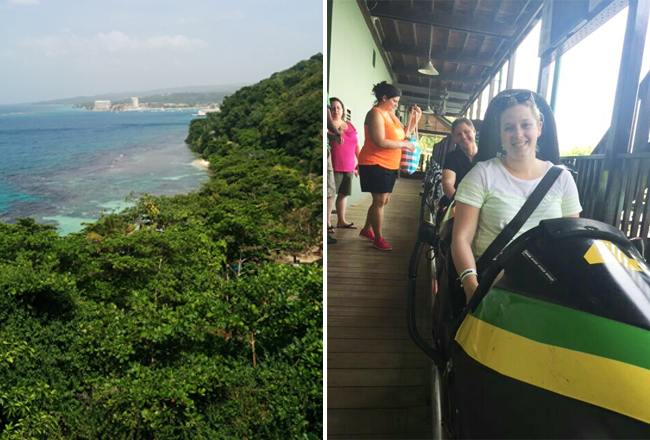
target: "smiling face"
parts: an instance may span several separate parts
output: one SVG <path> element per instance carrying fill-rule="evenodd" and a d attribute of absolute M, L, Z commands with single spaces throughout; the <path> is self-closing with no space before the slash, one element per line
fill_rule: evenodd
<path fill-rule="evenodd" d="M 338 100 L 335 100 L 331 101 L 331 111 L 332 119 L 336 121 L 341 120 L 343 117 L 343 113 L 344 111 L 341 102 L 337 101 Z"/>
<path fill-rule="evenodd" d="M 379 106 L 388 111 L 393 111 L 398 107 L 400 99 L 400 96 L 396 96 L 391 98 L 387 98 L 387 96 L 382 96 L 382 101 Z"/>
<path fill-rule="evenodd" d="M 476 130 L 475 132 L 474 128 L 465 123 L 461 123 L 454 129 L 453 138 L 456 144 L 463 150 L 467 152 L 472 149 L 475 142 Z"/>
<path fill-rule="evenodd" d="M 501 113 L 500 129 L 501 141 L 507 153 L 508 157 L 517 160 L 525 159 L 531 156 L 535 157 L 537 141 L 542 132 L 542 123 L 538 121 L 530 107 L 522 104 L 518 104 L 508 108 Z"/>

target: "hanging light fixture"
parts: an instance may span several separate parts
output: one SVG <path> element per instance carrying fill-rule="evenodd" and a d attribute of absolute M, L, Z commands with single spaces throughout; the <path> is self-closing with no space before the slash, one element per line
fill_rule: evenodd
<path fill-rule="evenodd" d="M 418 70 L 419 73 L 426 75 L 430 75 L 432 76 L 439 75 L 439 73 L 435 68 L 433 65 L 431 58 L 432 43 L 433 35 L 433 26 L 431 26 L 430 35 L 430 36 L 429 59 L 426 65 Z"/>

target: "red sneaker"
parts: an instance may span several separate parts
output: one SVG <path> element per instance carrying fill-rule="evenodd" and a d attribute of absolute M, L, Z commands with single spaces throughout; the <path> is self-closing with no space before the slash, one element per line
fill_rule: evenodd
<path fill-rule="evenodd" d="M 375 236 L 373 231 L 371 230 L 366 230 L 368 231 L 361 230 L 359 234 L 360 237 L 368 240 L 373 241 L 375 240 Z"/>
<path fill-rule="evenodd" d="M 392 248 L 383 237 L 376 237 L 373 242 L 372 247 L 376 248 L 377 249 L 385 251 L 389 251 L 393 249 Z"/>

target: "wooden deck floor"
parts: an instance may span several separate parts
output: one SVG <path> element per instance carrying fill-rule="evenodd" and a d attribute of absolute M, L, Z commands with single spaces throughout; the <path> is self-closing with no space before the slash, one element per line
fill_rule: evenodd
<path fill-rule="evenodd" d="M 372 249 L 369 242 L 358 237 L 359 230 L 336 229 L 337 244 L 328 246 L 327 269 L 327 417 L 328 439 L 431 439 L 431 414 L 429 398 L 429 375 L 431 363 L 409 338 L 406 317 L 406 290 L 409 259 L 416 237 L 419 211 L 421 180 L 399 179 L 390 202 L 385 209 L 383 234 L 394 250 L 388 252 Z M 418 283 L 418 316 L 420 332 L 425 336 L 430 336 L 430 304 L 427 297 L 426 259 L 422 257 Z M 347 219 L 362 228 L 371 197 L 367 196 L 348 209 Z M 336 223 L 336 215 L 332 215 L 332 223 Z"/>

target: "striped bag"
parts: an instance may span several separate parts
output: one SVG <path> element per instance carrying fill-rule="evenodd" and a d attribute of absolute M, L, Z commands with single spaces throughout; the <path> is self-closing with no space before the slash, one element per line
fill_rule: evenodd
<path fill-rule="evenodd" d="M 419 165 L 420 157 L 421 152 L 419 146 L 417 128 L 414 137 L 408 140 L 416 146 L 415 151 L 410 151 L 406 149 L 402 149 L 401 155 L 400 168 L 401 173 L 404 173 L 410 175 L 414 173 L 417 169 Z"/>

